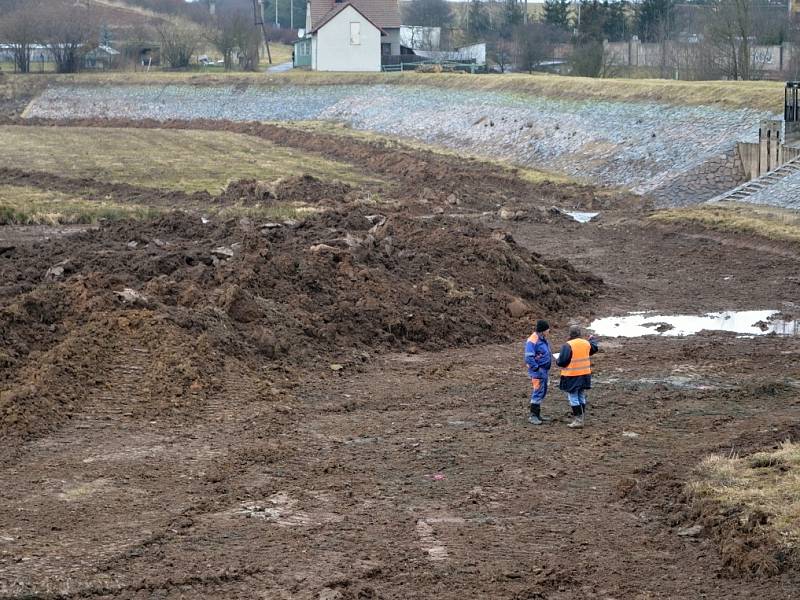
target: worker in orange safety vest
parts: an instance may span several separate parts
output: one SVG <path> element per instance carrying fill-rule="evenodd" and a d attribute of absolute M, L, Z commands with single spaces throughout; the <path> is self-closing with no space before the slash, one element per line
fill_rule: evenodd
<path fill-rule="evenodd" d="M 569 340 L 561 348 L 556 363 L 561 369 L 561 374 L 559 388 L 567 394 L 573 417 L 573 421 L 567 426 L 571 428 L 583 428 L 587 402 L 586 391 L 591 388 L 591 363 L 590 356 L 594 355 L 599 349 L 596 339 L 591 334 L 586 340 L 581 337 L 582 333 L 580 328 L 574 326 L 569 329 Z"/>

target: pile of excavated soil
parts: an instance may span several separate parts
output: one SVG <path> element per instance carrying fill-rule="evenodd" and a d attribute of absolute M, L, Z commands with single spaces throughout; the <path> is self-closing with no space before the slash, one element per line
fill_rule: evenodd
<path fill-rule="evenodd" d="M 6 250 L 0 263 L 0 390 L 0 433 L 35 433 L 66 418 L 87 396 L 87 387 L 100 388 L 115 377 L 103 369 L 136 363 L 141 375 L 137 380 L 149 390 L 141 410 L 186 409 L 203 400 L 229 358 L 255 369 L 278 363 L 291 368 L 328 369 L 329 361 L 364 361 L 372 351 L 417 348 L 431 349 L 520 338 L 528 333 L 530 319 L 542 316 L 556 318 L 581 307 L 603 282 L 560 261 L 549 261 L 520 247 L 509 237 L 472 224 L 457 225 L 437 219 L 417 219 L 399 214 L 372 214 L 365 208 L 342 208 L 311 216 L 302 222 L 258 223 L 247 220 L 205 223 L 198 217 L 176 212 L 149 222 L 119 222 L 57 241 Z"/>
<path fill-rule="evenodd" d="M 272 181 L 262 181 L 254 179 L 247 179 L 231 182 L 217 201 L 242 203 L 246 205 L 261 203 L 299 203 L 322 204 L 341 201 L 354 191 L 349 184 L 337 181 L 324 181 L 308 174 L 299 176 L 283 178 Z"/>

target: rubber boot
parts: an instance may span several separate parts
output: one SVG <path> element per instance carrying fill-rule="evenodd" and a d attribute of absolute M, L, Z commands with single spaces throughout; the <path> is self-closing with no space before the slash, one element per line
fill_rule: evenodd
<path fill-rule="evenodd" d="M 576 406 L 572 406 L 573 421 L 567 425 L 570 428 L 583 428 L 584 423 L 582 407 L 580 405 Z"/>
<path fill-rule="evenodd" d="M 543 421 L 540 414 L 541 406 L 537 404 L 530 404 L 530 414 L 528 420 L 529 423 L 533 425 L 542 425 Z"/>

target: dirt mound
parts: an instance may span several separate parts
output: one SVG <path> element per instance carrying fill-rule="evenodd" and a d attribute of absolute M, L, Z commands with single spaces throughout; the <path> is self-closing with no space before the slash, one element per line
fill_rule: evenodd
<path fill-rule="evenodd" d="M 352 190 L 351 186 L 345 183 L 336 181 L 324 181 L 308 174 L 300 176 L 284 178 L 273 181 L 261 181 L 253 179 L 240 180 L 229 184 L 220 199 L 224 201 L 237 202 L 247 204 L 277 202 L 284 203 L 299 203 L 320 204 L 340 202 L 346 199 Z"/>
<path fill-rule="evenodd" d="M 729 574 L 735 577 L 748 576 L 762 577 L 776 575 L 797 564 L 799 557 L 794 553 L 789 553 L 777 534 L 768 527 L 769 517 L 762 512 L 742 506 L 736 507 L 726 507 L 717 502 L 707 498 L 699 499 L 689 497 L 685 500 L 692 504 L 690 513 L 692 520 L 702 526 L 704 533 L 713 539 L 717 545 L 722 558 L 723 566 Z"/>
<path fill-rule="evenodd" d="M 256 368 L 273 363 L 320 369 L 335 357 L 337 362 L 362 361 L 371 351 L 415 347 L 430 349 L 519 338 L 527 333 L 529 320 L 539 314 L 555 318 L 581 306 L 603 282 L 560 261 L 548 261 L 517 246 L 511 237 L 473 226 L 344 208 L 313 216 L 299 223 L 258 223 L 248 220 L 205 223 L 198 217 L 176 212 L 149 222 L 120 222 L 45 245 L 18 247 L 5 254 L 0 267 L 2 309 L 0 379 L 4 393 L 0 408 L 0 429 L 33 432 L 62 419 L 84 395 L 82 388 L 100 385 L 96 368 L 123 351 L 146 343 L 150 353 L 142 368 L 152 375 L 155 363 L 163 377 L 143 377 L 151 386 L 162 379 L 177 387 L 157 395 L 161 398 L 186 398 L 208 389 L 225 356 Z"/>

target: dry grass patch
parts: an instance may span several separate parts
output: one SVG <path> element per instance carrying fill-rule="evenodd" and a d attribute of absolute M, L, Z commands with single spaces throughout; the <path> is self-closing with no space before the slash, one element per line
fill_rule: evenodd
<path fill-rule="evenodd" d="M 800 212 L 775 207 L 727 202 L 716 203 L 661 211 L 650 217 L 656 221 L 672 223 L 691 223 L 719 231 L 756 235 L 772 240 L 796 243 L 800 243 Z"/>
<path fill-rule="evenodd" d="M 695 499 L 710 501 L 718 505 L 724 510 L 728 509 L 736 514 L 742 530 L 750 534 L 760 534 L 778 544 L 777 554 L 787 557 L 796 557 L 800 546 L 800 444 L 786 441 L 774 452 L 761 452 L 745 457 L 728 457 L 715 455 L 705 458 L 696 469 L 694 478 L 687 485 L 689 491 Z"/>
<path fill-rule="evenodd" d="M 151 217 L 160 213 L 160 209 L 138 205 L 90 201 L 72 195 L 30 187 L 7 185 L 0 185 L 0 225 L 39 225 L 94 224 L 102 220 L 118 220 L 131 218 L 142 219 Z"/>
<path fill-rule="evenodd" d="M 293 46 L 280 43 L 270 43 L 270 51 L 272 59 L 272 64 L 275 65 L 292 61 L 292 56 Z M 262 66 L 269 67 L 270 65 L 262 60 Z M 264 60 L 266 60 L 265 56 Z"/>
<path fill-rule="evenodd" d="M 680 81 L 657 79 L 599 79 L 541 74 L 474 75 L 446 73 L 331 73 L 293 70 L 285 73 L 221 73 L 209 74 L 162 72 L 140 73 L 90 73 L 75 75 L 52 76 L 51 82 L 101 84 L 163 84 L 224 85 L 240 84 L 265 85 L 316 85 L 369 84 L 421 85 L 445 88 L 504 92 L 566 99 L 634 101 L 650 101 L 673 105 L 708 105 L 731 109 L 746 108 L 782 113 L 783 83 L 763 81 Z"/>
<path fill-rule="evenodd" d="M 155 188 L 173 189 L 187 192 L 206 191 L 215 194 L 222 192 L 229 182 L 244 179 L 270 180 L 294 175 L 309 174 L 322 179 L 336 179 L 356 185 L 377 181 L 354 170 L 351 166 L 293 149 L 276 146 L 269 141 L 246 135 L 216 131 L 107 128 L 2 126 L 0 130 L 0 145 L 3 149 L 3 166 L 32 171 L 39 171 L 72 177 L 84 177 L 103 181 Z"/>
<path fill-rule="evenodd" d="M 295 220 L 299 220 L 312 213 L 321 212 L 319 208 L 298 205 L 282 204 L 268 205 L 270 204 L 260 204 L 248 205 L 238 204 L 219 208 L 214 208 L 204 212 L 221 219 L 237 217 L 239 218 L 244 217 L 258 221 L 283 221 L 288 219 Z"/>
<path fill-rule="evenodd" d="M 88 200 L 70 194 L 24 186 L 0 185 L 0 225 L 38 225 L 53 226 L 71 224 L 95 224 L 102 220 L 113 221 L 127 219 L 146 219 L 160 215 L 170 209 L 133 204 Z M 254 220 L 281 221 L 288 219 L 299 220 L 322 209 L 300 203 L 256 204 L 236 204 L 224 206 L 191 207 L 187 210 L 218 219 L 247 217 Z"/>

